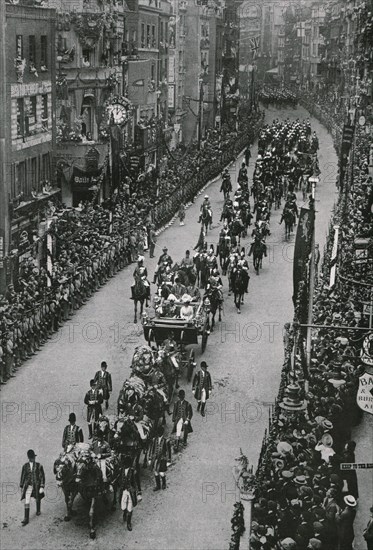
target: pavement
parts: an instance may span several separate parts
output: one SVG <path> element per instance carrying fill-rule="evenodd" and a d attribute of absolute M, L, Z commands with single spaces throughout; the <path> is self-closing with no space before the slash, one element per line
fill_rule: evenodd
<path fill-rule="evenodd" d="M 282 328 L 285 322 L 292 320 L 292 259 L 295 234 L 286 242 L 279 211 L 272 211 L 271 234 L 268 240 L 269 254 L 258 277 L 250 265 L 251 279 L 241 316 L 237 314 L 231 297 L 227 296 L 227 281 L 223 277 L 225 301 L 222 320 L 210 336 L 203 358 L 208 363 L 213 382 L 213 390 L 204 419 L 197 413 L 191 389 L 183 379 L 182 384 L 194 408 L 193 429 L 187 448 L 174 457 L 167 475 L 167 490 L 153 493 L 151 472 L 144 470 L 143 499 L 133 513 L 133 532 L 126 531 L 119 511 L 112 513 L 99 501 L 97 508 L 97 538 L 93 542 L 88 535 L 88 510 L 79 496 L 76 501 L 77 514 L 70 523 L 64 523 L 65 507 L 63 496 L 57 488 L 52 469 L 61 449 L 62 433 L 70 412 L 74 411 L 87 439 L 88 432 L 83 401 L 90 379 L 99 368 L 101 360 L 106 360 L 113 379 L 113 393 L 108 413 L 114 413 L 119 389 L 129 374 L 134 347 L 144 342 L 141 325 L 133 324 L 133 302 L 129 299 L 134 264 L 116 275 L 48 342 L 38 354 L 24 364 L 17 374 L 1 391 L 2 409 L 0 447 L 2 497 L 0 543 L 1 550 L 19 549 L 61 549 L 92 548 L 114 550 L 118 548 L 200 550 L 227 548 L 230 540 L 233 505 L 239 496 L 231 472 L 241 448 L 256 469 L 264 431 L 268 426 L 269 410 L 277 395 L 283 358 Z M 335 185 L 338 164 L 331 137 L 318 121 L 312 119 L 312 125 L 319 137 L 320 146 L 319 159 L 321 174 L 316 193 L 316 239 L 322 252 L 337 191 Z M 204 192 L 186 211 L 185 226 L 180 227 L 177 222 L 159 235 L 155 259 L 144 259 L 151 277 L 162 249 L 166 244 L 174 261 L 181 261 L 186 249 L 193 250 L 199 235 L 198 214 Z M 19 476 L 29 448 L 34 449 L 46 472 L 46 497 L 42 503 L 42 515 L 37 517 L 32 503 L 30 524 L 22 529 L 23 505 L 20 501 Z M 214 214 L 213 230 L 207 235 L 207 242 L 216 245 L 221 225 L 219 221 L 223 201 L 219 178 L 206 189 L 210 197 Z M 269 122 L 275 118 L 308 118 L 307 112 L 299 107 L 295 111 L 268 109 L 266 117 Z M 236 180 L 242 156 L 230 168 L 233 185 Z M 251 178 L 257 151 L 254 144 L 249 172 Z M 202 359 L 200 345 L 196 350 L 197 364 Z"/>

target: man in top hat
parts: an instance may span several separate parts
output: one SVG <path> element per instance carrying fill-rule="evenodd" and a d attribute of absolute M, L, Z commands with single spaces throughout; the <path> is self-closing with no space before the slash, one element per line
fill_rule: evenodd
<path fill-rule="evenodd" d="M 170 440 L 164 436 L 164 426 L 159 426 L 157 430 L 157 436 L 153 438 L 150 446 L 149 455 L 149 463 L 150 467 L 154 472 L 156 485 L 153 490 L 156 491 L 160 490 L 162 484 L 162 489 L 166 489 L 166 474 L 167 468 L 171 463 L 171 447 Z"/>
<path fill-rule="evenodd" d="M 64 428 L 62 442 L 62 446 L 66 452 L 69 446 L 73 446 L 78 443 L 80 443 L 84 441 L 83 431 L 80 427 L 76 425 L 76 416 L 73 412 L 69 414 L 69 424 Z"/>
<path fill-rule="evenodd" d="M 191 425 L 191 419 L 193 415 L 193 412 L 191 404 L 185 400 L 185 391 L 181 388 L 178 393 L 179 398 L 174 407 L 173 412 L 172 420 L 174 424 L 172 433 L 176 433 L 176 440 L 175 449 L 176 453 L 179 449 L 179 446 L 181 434 L 183 431 L 183 443 L 185 447 L 187 445 L 187 441 L 188 433 L 194 432 Z"/>
<path fill-rule="evenodd" d="M 149 252 L 150 258 L 154 258 L 154 254 L 156 242 L 157 242 L 157 238 L 155 230 L 155 226 L 153 223 L 150 225 L 149 236 Z"/>
<path fill-rule="evenodd" d="M 28 462 L 23 465 L 21 475 L 20 485 L 22 492 L 21 500 L 25 500 L 25 516 L 22 522 L 22 526 L 29 524 L 30 506 L 30 501 L 32 496 L 36 501 L 36 515 L 39 516 L 41 512 L 41 500 L 44 496 L 45 478 L 44 470 L 42 465 L 35 461 L 36 455 L 32 449 L 27 451 Z"/>
<path fill-rule="evenodd" d="M 94 380 L 97 388 L 101 393 L 104 401 L 106 402 L 105 405 L 106 409 L 108 409 L 109 403 L 110 394 L 112 391 L 112 381 L 111 374 L 107 370 L 107 364 L 104 360 L 101 363 L 101 370 L 96 372 Z"/>
<path fill-rule="evenodd" d="M 103 397 L 100 391 L 96 388 L 96 384 L 94 379 L 90 379 L 90 388 L 86 394 L 83 402 L 87 405 L 87 419 L 89 430 L 89 439 L 92 439 L 96 422 L 98 421 L 99 417 L 102 413 L 102 409 Z"/>
<path fill-rule="evenodd" d="M 195 374 L 193 381 L 193 390 L 194 396 L 198 403 L 197 407 L 197 411 L 201 411 L 201 415 L 205 417 L 205 408 L 207 399 L 209 398 L 212 390 L 212 382 L 210 373 L 208 371 L 208 366 L 206 362 L 202 361 L 200 365 L 201 368 L 200 371 Z"/>

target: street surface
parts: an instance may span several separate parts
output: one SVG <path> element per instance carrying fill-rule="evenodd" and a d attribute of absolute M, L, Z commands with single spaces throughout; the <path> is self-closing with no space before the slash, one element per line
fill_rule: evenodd
<path fill-rule="evenodd" d="M 68 422 L 68 414 L 74 409 L 87 441 L 88 433 L 83 397 L 89 388 L 89 380 L 100 367 L 100 361 L 106 360 L 113 379 L 113 390 L 109 413 L 114 411 L 119 389 L 129 374 L 134 346 L 144 343 L 141 325 L 133 325 L 133 302 L 129 299 L 134 263 L 109 281 L 43 348 L 18 371 L 17 376 L 2 388 L 1 448 L 0 452 L 2 497 L 1 516 L 1 549 L 60 549 L 93 548 L 111 550 L 122 548 L 153 549 L 224 549 L 228 548 L 231 532 L 230 521 L 237 495 L 231 470 L 241 449 L 256 468 L 264 431 L 268 425 L 269 407 L 277 396 L 283 357 L 282 330 L 284 323 L 293 319 L 292 294 L 292 259 L 295 234 L 286 243 L 284 226 L 279 224 L 281 211 L 272 210 L 271 235 L 268 239 L 268 255 L 259 276 L 255 275 L 250 257 L 251 278 L 241 315 L 237 315 L 232 298 L 227 295 L 227 280 L 223 277 L 225 302 L 222 321 L 210 336 L 203 359 L 207 361 L 213 382 L 213 391 L 203 419 L 197 412 L 191 389 L 182 381 L 195 412 L 192 422 L 194 432 L 189 438 L 187 448 L 174 458 L 167 475 L 167 490 L 153 493 L 153 475 L 145 470 L 143 478 L 143 499 L 133 511 L 133 532 L 127 532 L 120 510 L 110 513 L 101 502 L 97 509 L 97 540 L 89 540 L 88 511 L 79 496 L 74 503 L 79 512 L 70 523 L 64 523 L 65 505 L 62 493 L 58 491 L 53 473 L 53 463 L 60 453 L 63 428 Z M 331 137 L 315 119 L 311 126 L 317 132 L 320 144 L 319 159 L 321 174 L 316 193 L 316 239 L 322 252 L 333 205 L 337 197 L 335 185 L 337 162 Z M 150 280 L 163 246 L 167 245 L 174 262 L 182 259 L 186 249 L 192 250 L 197 242 L 200 228 L 197 222 L 203 192 L 186 212 L 185 227 L 180 227 L 177 221 L 158 237 L 155 260 L 145 260 Z M 29 448 L 34 449 L 46 472 L 47 484 L 40 517 L 35 517 L 35 503 L 31 504 L 30 524 L 22 529 L 23 505 L 20 501 L 19 476 Z M 221 225 L 219 221 L 223 202 L 219 179 L 207 188 L 214 214 L 213 228 L 206 241 L 216 246 Z M 299 107 L 296 111 L 268 109 L 267 122 L 275 118 L 307 118 L 307 112 Z M 229 169 L 234 187 L 242 157 Z M 254 145 L 249 170 L 250 184 L 257 151 Z M 198 347 L 196 354 L 198 365 L 202 358 Z M 298 207 L 303 202 L 298 192 Z"/>

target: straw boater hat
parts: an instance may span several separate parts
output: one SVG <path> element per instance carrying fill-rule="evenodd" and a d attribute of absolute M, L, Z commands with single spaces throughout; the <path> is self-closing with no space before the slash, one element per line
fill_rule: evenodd
<path fill-rule="evenodd" d="M 332 436 L 328 433 L 324 433 L 321 439 L 322 444 L 326 447 L 330 447 L 330 449 L 333 445 L 333 440 Z"/>
<path fill-rule="evenodd" d="M 186 304 L 186 303 L 190 303 L 192 299 L 190 295 L 186 294 L 184 294 L 181 299 L 182 302 Z"/>
<path fill-rule="evenodd" d="M 356 499 L 351 495 L 348 495 L 344 497 L 344 501 L 348 506 L 352 507 L 356 507 L 357 503 Z"/>

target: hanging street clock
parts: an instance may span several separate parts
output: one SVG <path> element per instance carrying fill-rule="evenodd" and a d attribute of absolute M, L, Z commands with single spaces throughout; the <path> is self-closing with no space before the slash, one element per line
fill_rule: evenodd
<path fill-rule="evenodd" d="M 128 119 L 130 108 L 130 103 L 125 97 L 115 96 L 108 99 L 106 103 L 106 109 L 107 121 L 110 126 L 111 121 L 115 124 L 120 125 L 124 124 Z"/>

